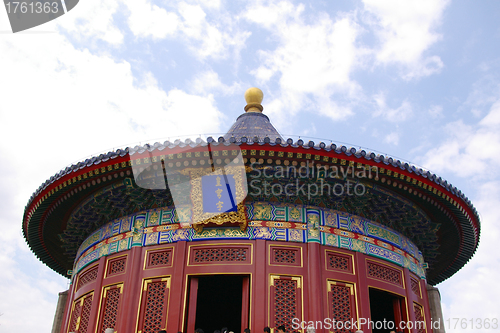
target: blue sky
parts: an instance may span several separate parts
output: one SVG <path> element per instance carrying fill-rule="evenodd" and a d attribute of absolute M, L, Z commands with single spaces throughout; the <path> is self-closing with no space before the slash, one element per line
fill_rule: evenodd
<path fill-rule="evenodd" d="M 50 331 L 58 293 L 67 288 L 67 281 L 41 264 L 29 250 L 22 237 L 21 226 L 23 210 L 31 194 L 48 178 L 66 166 L 102 151 L 189 134 L 193 137 L 203 134 L 225 132 L 243 111 L 245 90 L 253 85 L 264 91 L 263 109 L 278 130 L 285 135 L 319 138 L 368 148 L 407 160 L 431 170 L 461 189 L 472 201 L 482 216 L 481 242 L 475 257 L 456 275 L 439 285 L 445 318 L 500 318 L 500 289 L 495 279 L 499 272 L 497 208 L 500 198 L 498 168 L 500 157 L 500 2 L 493 1 L 381 0 L 347 1 L 230 1 L 82 0 L 74 9 L 56 20 L 22 33 L 12 34 L 5 11 L 0 10 L 0 225 L 0 330 L 20 332 Z M 448 332 L 482 331 L 452 329 Z"/>

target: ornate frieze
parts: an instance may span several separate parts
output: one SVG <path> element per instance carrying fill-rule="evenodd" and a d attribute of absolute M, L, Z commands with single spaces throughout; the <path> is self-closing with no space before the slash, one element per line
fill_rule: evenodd
<path fill-rule="evenodd" d="M 290 204 L 256 202 L 245 205 L 249 221 L 247 230 L 235 227 L 204 228 L 200 233 L 194 230 L 191 224 L 180 222 L 177 217 L 183 208 L 157 208 L 127 216 L 110 222 L 102 227 L 85 240 L 78 251 L 78 255 L 74 268 L 74 273 L 79 272 L 90 263 L 104 256 L 127 250 L 135 246 L 147 246 L 185 241 L 220 239 L 250 240 L 257 239 L 300 243 L 315 242 L 336 248 L 346 249 L 377 257 L 407 268 L 421 278 L 425 277 L 423 266 L 424 260 L 420 251 L 408 238 L 389 228 L 376 222 L 349 213 L 328 209 Z"/>

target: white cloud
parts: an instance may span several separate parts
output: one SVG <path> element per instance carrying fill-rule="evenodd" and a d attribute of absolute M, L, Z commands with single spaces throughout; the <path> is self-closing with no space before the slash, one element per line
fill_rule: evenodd
<path fill-rule="evenodd" d="M 218 73 L 210 69 L 198 74 L 189 86 L 190 86 L 193 93 L 201 95 L 204 95 L 208 92 L 214 91 L 221 92 L 225 95 L 231 95 L 242 90 L 241 83 L 235 82 L 230 86 L 222 83 Z"/>
<path fill-rule="evenodd" d="M 466 124 L 461 120 L 450 123 L 444 128 L 445 132 L 448 136 L 447 140 L 438 146 L 428 151 L 421 164 L 426 165 L 431 171 L 443 173 L 453 173 L 462 177 L 471 177 L 476 180 L 493 179 L 497 177 L 496 173 L 497 167 L 500 162 L 500 100 L 491 106 L 489 113 L 476 125 Z"/>
<path fill-rule="evenodd" d="M 10 241 L 2 240 L 2 248 L 0 251 L 0 265 L 2 268 L 0 271 L 0 292 L 3 301 L 0 307 L 0 326 L 3 331 L 27 332 L 40 330 L 48 331 L 52 326 L 57 300 L 58 292 L 64 291 L 67 287 L 66 280 L 61 277 L 54 277 L 54 273 L 39 263 L 36 263 L 33 254 L 29 253 L 26 255 L 19 254 L 20 249 L 17 246 L 10 249 L 5 249 L 5 245 L 9 246 Z M 31 259 L 26 260 L 22 266 L 19 262 L 22 257 L 31 257 Z M 29 313 L 29 319 L 25 318 L 27 313 Z"/>
<path fill-rule="evenodd" d="M 429 108 L 428 112 L 431 117 L 435 119 L 438 118 L 443 118 L 443 107 L 440 105 L 433 105 Z"/>
<path fill-rule="evenodd" d="M 116 46 L 124 43 L 124 35 L 113 18 L 117 14 L 124 14 L 129 28 L 135 37 L 154 40 L 169 39 L 178 41 L 188 47 L 194 56 L 202 61 L 207 58 L 220 59 L 225 59 L 231 56 L 235 59 L 239 59 L 239 53 L 245 46 L 245 42 L 250 33 L 241 29 L 238 23 L 238 17 L 227 12 L 221 5 L 220 1 L 182 1 L 162 7 L 151 0 L 121 1 L 102 0 L 98 3 L 88 2 L 79 2 L 77 10 L 73 10 L 57 20 L 57 24 L 78 41 L 82 42 L 84 39 L 91 44 L 96 44 L 94 38 L 100 39 Z"/>
<path fill-rule="evenodd" d="M 489 113 L 481 120 L 479 124 L 488 128 L 494 129 L 499 129 L 500 127 L 500 100 L 499 100 L 494 103 L 493 104 L 491 108 Z"/>
<path fill-rule="evenodd" d="M 136 1 L 123 1 L 129 10 L 128 24 L 134 35 L 143 38 L 163 39 L 167 38 L 174 39 L 186 45 L 194 56 L 202 61 L 207 58 L 222 59 L 232 56 L 237 59 L 241 50 L 245 45 L 245 41 L 251 33 L 240 29 L 235 16 L 226 12 L 220 5 L 219 1 L 202 2 L 198 1 L 182 1 L 168 6 L 168 10 L 157 5 L 148 0 L 140 0 Z"/>
<path fill-rule="evenodd" d="M 350 80 L 349 74 L 356 60 L 356 49 L 354 44 L 357 34 L 357 28 L 355 24 L 350 18 L 345 17 L 335 22 L 326 17 L 313 25 L 308 25 L 298 22 L 290 23 L 280 29 L 280 25 L 274 29 L 280 38 L 280 45 L 275 51 L 262 51 L 261 56 L 263 63 L 255 72 L 256 77 L 267 80 L 274 75 L 280 75 L 280 85 L 284 89 L 294 92 L 315 94 L 331 87 L 349 92 L 357 88 L 356 84 Z"/>
<path fill-rule="evenodd" d="M 219 9 L 221 6 L 221 0 L 193 0 L 197 3 L 207 8 L 214 9 Z"/>
<path fill-rule="evenodd" d="M 272 97 L 278 99 L 282 102 L 272 100 L 268 105 L 273 105 L 274 109 L 270 114 L 280 120 L 288 120 L 279 114 L 294 114 L 299 111 L 312 110 L 335 120 L 343 119 L 353 114 L 352 106 L 359 99 L 360 87 L 351 77 L 352 70 L 361 63 L 360 57 L 365 51 L 358 49 L 356 42 L 360 29 L 353 16 L 349 14 L 340 14 L 334 19 L 324 13 L 318 13 L 311 24 L 305 22 L 303 17 L 304 5 L 295 6 L 288 2 L 282 1 L 277 3 L 262 2 L 249 7 L 245 15 L 247 20 L 267 29 L 277 41 L 277 47 L 272 50 L 260 50 L 259 55 L 262 64 L 251 73 L 259 80 L 261 85 L 265 85 L 274 79 L 279 80 L 280 94 Z M 335 94 L 342 94 L 342 98 L 335 98 Z"/>
<path fill-rule="evenodd" d="M 208 16 L 201 5 L 193 5 L 185 2 L 181 2 L 178 7 L 179 13 L 183 20 L 180 29 L 182 38 L 187 38 L 189 42 L 188 45 L 195 56 L 201 59 L 210 57 L 216 59 L 225 59 L 231 55 L 237 59 L 240 51 L 244 48 L 246 39 L 250 36 L 249 32 L 241 30 L 238 25 L 238 18 L 224 11 L 210 11 Z M 217 6 L 213 6 L 213 8 L 217 9 Z"/>
<path fill-rule="evenodd" d="M 161 8 L 154 4 L 152 4 L 150 0 L 136 0 L 132 1 L 124 1 L 124 3 L 128 8 L 130 15 L 128 18 L 128 23 L 131 30 L 135 35 L 144 38 L 150 37 L 154 39 L 162 39 L 175 33 L 179 27 L 180 22 L 178 16 L 174 13 Z"/>
<path fill-rule="evenodd" d="M 20 124 L 26 117 L 26 110 L 37 111 L 29 115 L 30 121 L 24 125 L 24 130 L 58 144 L 61 149 L 80 143 L 90 155 L 96 150 L 136 141 L 140 139 L 177 135 L 191 131 L 200 132 L 217 131 L 220 113 L 214 106 L 213 96 L 202 97 L 188 94 L 175 89 L 169 92 L 161 90 L 153 76 L 147 73 L 141 78 L 134 78 L 129 63 L 116 61 L 109 57 L 93 55 L 86 50 L 75 50 L 62 36 L 54 35 L 43 40 L 26 36 L 24 42 L 18 41 L 15 47 L 11 45 L 9 52 L 1 55 L 0 71 L 11 79 L 0 81 L 0 88 L 7 92 L 2 101 L 3 116 L 10 124 Z M 110 126 L 121 128 L 117 135 L 107 136 Z M 18 138 L 20 133 L 11 133 L 8 127 L 3 134 Z M 30 98 L 19 98 L 19 93 L 30 91 Z M 179 102 L 187 103 L 182 113 L 179 113 Z M 194 121 L 190 123 L 184 122 L 187 114 Z M 58 142 L 62 138 L 71 138 L 71 141 Z M 130 124 L 130 120 L 138 126 L 134 129 Z M 37 76 L 31 76 L 35 71 Z"/>
<path fill-rule="evenodd" d="M 124 39 L 124 35 L 117 26 L 117 22 L 115 22 L 113 16 L 119 12 L 121 5 L 125 6 L 129 10 L 125 13 L 128 17 L 127 22 L 130 29 L 135 36 L 143 38 L 161 39 L 174 34 L 179 27 L 179 19 L 176 14 L 154 4 L 149 0 L 123 1 L 116 1 L 105 0 L 97 2 L 86 2 L 80 1 L 77 7 L 56 21 L 62 28 L 71 33 L 72 37 L 80 41 L 84 38 L 98 38 L 115 45 L 122 44 Z"/>
<path fill-rule="evenodd" d="M 395 145 L 398 145 L 399 141 L 399 134 L 396 132 L 392 132 L 388 134 L 384 137 L 384 142 L 387 143 Z"/>
<path fill-rule="evenodd" d="M 224 47 L 224 38 L 229 37 L 214 26 L 209 24 L 206 19 L 206 14 L 199 5 L 192 5 L 184 3 L 179 4 L 179 12 L 183 19 L 183 24 L 182 33 L 191 39 L 196 41 L 196 50 L 198 57 L 203 58 L 212 55 L 216 56 L 220 54 Z"/>
<path fill-rule="evenodd" d="M 459 109 L 459 111 L 471 112 L 477 119 L 485 115 L 491 104 L 495 103 L 500 95 L 500 83 L 496 75 L 496 73 L 494 69 L 482 75 L 477 81 L 472 84 L 471 90 L 468 95 L 466 100 Z"/>
<path fill-rule="evenodd" d="M 335 101 L 327 95 L 321 96 L 315 96 L 315 100 L 317 104 L 318 109 L 316 111 L 320 114 L 325 116 L 333 120 L 341 120 L 346 118 L 354 114 L 351 107 L 350 103 L 343 104 Z"/>
<path fill-rule="evenodd" d="M 376 18 L 370 23 L 382 45 L 376 51 L 376 59 L 381 64 L 397 63 L 405 68 L 401 76 L 406 79 L 412 79 L 433 74 L 439 72 L 443 66 L 442 60 L 437 56 L 426 56 L 425 52 L 435 43 L 443 37 L 434 31 L 441 21 L 444 10 L 448 4 L 449 0 L 439 1 L 432 0 L 412 1 L 386 0 L 363 0 L 365 10 Z"/>
<path fill-rule="evenodd" d="M 382 117 L 386 120 L 392 122 L 403 122 L 410 118 L 413 114 L 412 105 L 405 99 L 398 108 L 391 108 L 387 105 L 385 93 L 379 93 L 373 96 L 377 108 L 373 114 L 374 117 Z"/>
<path fill-rule="evenodd" d="M 119 30 L 114 21 L 113 16 L 118 10 L 120 3 L 116 1 L 104 0 L 100 1 L 80 1 L 76 7 L 66 14 L 54 21 L 58 26 L 62 28 L 78 41 L 89 40 L 93 42 L 92 39 L 99 39 L 116 46 L 123 43 L 124 37 L 123 33 Z"/>
<path fill-rule="evenodd" d="M 304 11 L 304 5 L 302 4 L 295 6 L 290 2 L 284 1 L 274 2 L 258 1 L 253 5 L 246 9 L 245 16 L 248 20 L 268 29 L 272 29 L 279 25 L 280 26 L 284 26 L 288 20 L 299 21 L 301 16 Z"/>

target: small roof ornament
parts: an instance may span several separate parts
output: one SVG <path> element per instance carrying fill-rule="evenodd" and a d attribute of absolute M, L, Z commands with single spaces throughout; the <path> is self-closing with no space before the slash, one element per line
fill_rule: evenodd
<path fill-rule="evenodd" d="M 244 95 L 247 104 L 244 109 L 247 112 L 261 112 L 263 111 L 263 107 L 261 104 L 264 96 L 262 91 L 258 88 L 254 87 L 247 89 Z"/>

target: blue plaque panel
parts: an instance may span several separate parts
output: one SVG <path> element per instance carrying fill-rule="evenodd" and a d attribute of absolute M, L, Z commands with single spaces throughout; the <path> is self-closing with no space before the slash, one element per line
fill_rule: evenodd
<path fill-rule="evenodd" d="M 233 212 L 237 211 L 236 191 L 234 175 L 207 175 L 202 177 L 203 209 L 205 213 L 216 213 Z"/>

